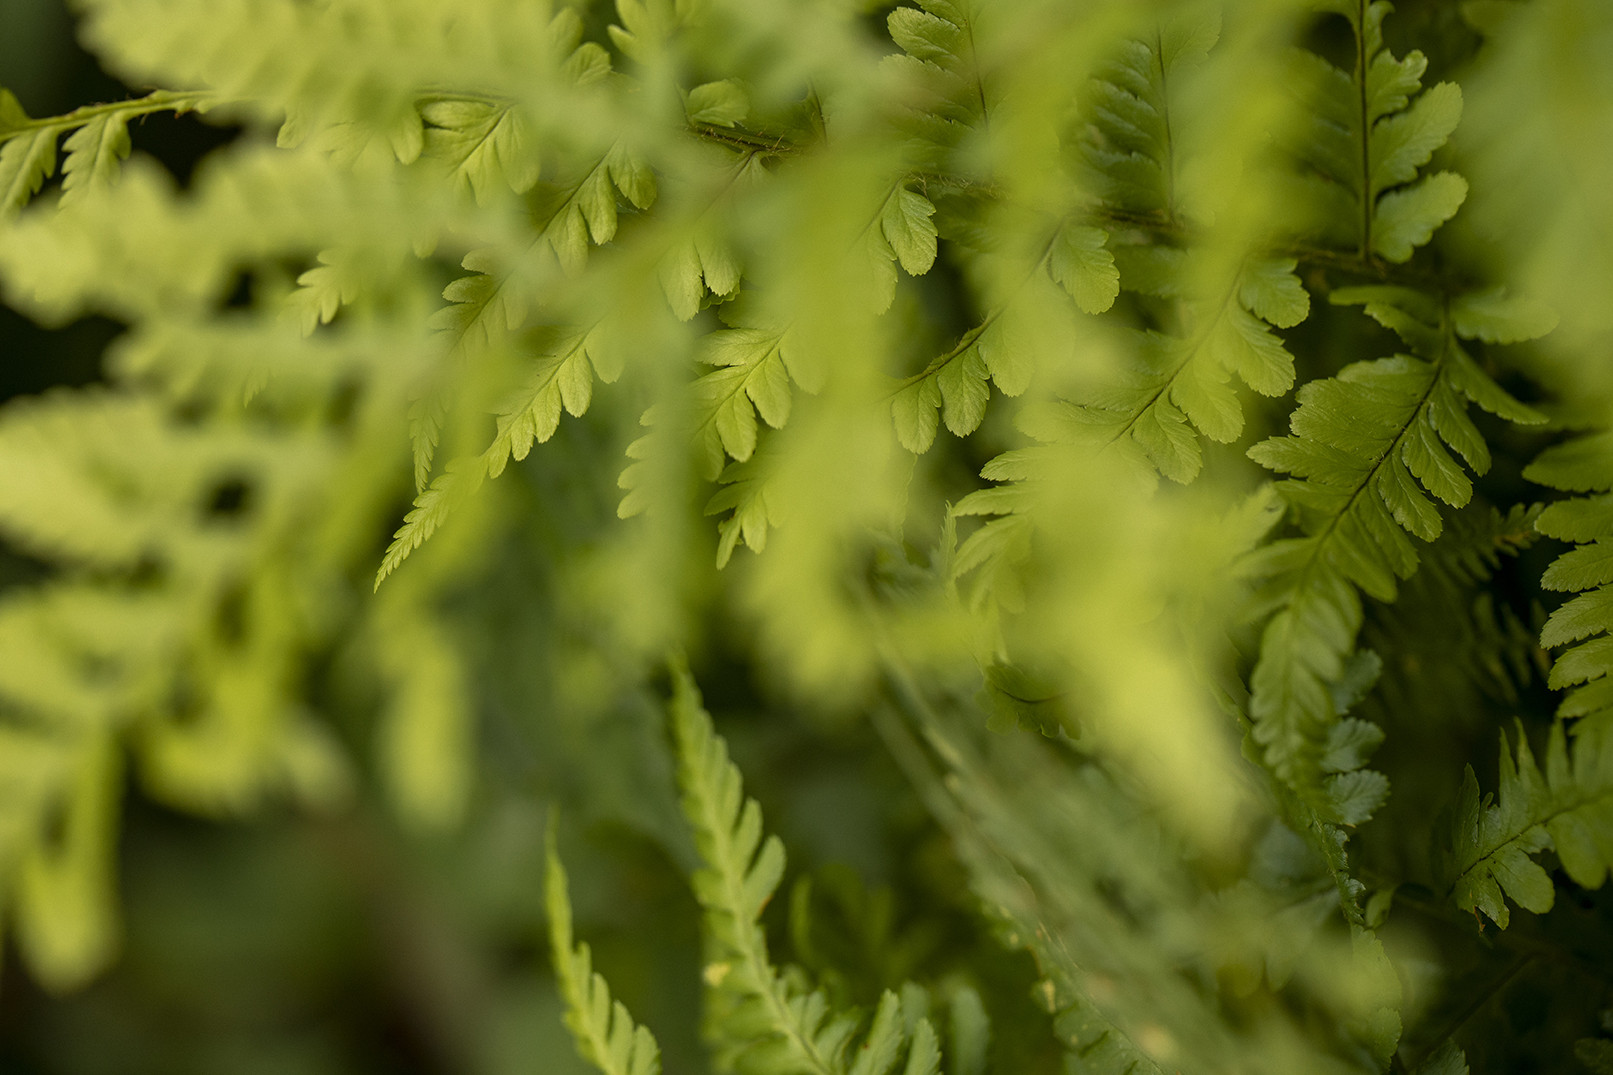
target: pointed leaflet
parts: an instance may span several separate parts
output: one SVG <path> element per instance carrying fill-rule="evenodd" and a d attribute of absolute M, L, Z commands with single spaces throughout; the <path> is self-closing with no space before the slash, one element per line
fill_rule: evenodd
<path fill-rule="evenodd" d="M 1083 311 L 1090 314 L 1102 313 L 1112 306 L 1119 293 L 1120 280 L 1113 256 L 1106 248 L 1108 233 L 1096 227 L 1073 225 L 1061 229 L 1049 254 L 1048 269 L 1053 279 L 1067 291 Z"/>
<path fill-rule="evenodd" d="M 444 164 L 459 183 L 473 192 L 478 204 L 487 204 L 499 189 L 506 187 L 515 193 L 524 193 L 538 182 L 540 166 L 535 133 L 523 111 L 515 105 L 469 99 L 446 99 L 428 102 L 419 111 L 426 125 L 424 155 Z"/>
<path fill-rule="evenodd" d="M 769 456 L 763 451 L 748 460 L 727 465 L 717 479 L 721 487 L 708 501 L 704 509 L 706 516 L 731 512 L 718 523 L 719 539 L 715 565 L 720 569 L 725 567 L 740 541 L 757 554 L 765 550 L 769 527 L 779 524 L 779 515 L 770 505 L 768 489 L 772 473 Z"/>
<path fill-rule="evenodd" d="M 892 396 L 892 411 L 899 439 L 905 448 L 918 454 L 928 450 L 932 443 L 940 421 L 956 436 L 966 436 L 974 431 L 983 419 L 991 394 L 987 383 L 990 373 L 981 351 L 981 339 L 995 328 L 998 317 L 992 316 L 968 333 L 947 353 L 932 361 L 926 369 L 900 386 Z"/>
<path fill-rule="evenodd" d="M 572 944 L 572 912 L 565 873 L 557 850 L 556 819 L 552 814 L 546 835 L 545 906 L 549 923 L 550 950 L 556 978 L 566 1007 L 565 1020 L 581 1056 L 605 1075 L 659 1075 L 661 1068 L 658 1044 L 647 1028 L 634 1024 L 626 1006 L 612 998 L 604 977 L 592 969 L 591 952 L 587 943 Z"/>
<path fill-rule="evenodd" d="M 750 458 L 757 445 L 757 414 L 771 427 L 780 428 L 788 418 L 791 402 L 787 333 L 758 328 L 721 329 L 702 339 L 701 360 L 719 368 L 696 379 L 693 390 L 696 437 L 701 449 L 701 472 L 706 481 L 716 479 L 728 456 L 742 463 Z"/>
<path fill-rule="evenodd" d="M 903 185 L 898 185 L 887 200 L 881 212 L 880 227 L 884 237 L 907 272 L 915 276 L 925 274 L 933 264 L 937 251 L 937 230 L 932 218 L 936 208 L 927 198 L 908 189 Z"/>
<path fill-rule="evenodd" d="M 96 117 L 68 137 L 65 143 L 67 154 L 64 165 L 64 178 L 60 204 L 66 206 L 75 202 L 91 189 L 111 183 L 118 173 L 121 162 L 130 153 L 130 142 L 125 118 L 114 113 L 107 113 Z"/>
<path fill-rule="evenodd" d="M 1372 250 L 1391 262 L 1406 262 L 1415 248 L 1427 242 L 1438 227 L 1453 217 L 1466 198 L 1468 188 L 1465 178 L 1450 172 L 1440 172 L 1426 177 L 1417 183 L 1391 191 L 1378 200 L 1374 212 Z"/>
<path fill-rule="evenodd" d="M 737 80 L 728 79 L 704 84 L 695 87 L 688 92 L 685 101 L 685 112 L 690 123 L 726 127 L 731 127 L 744 120 L 749 110 L 749 98 L 743 87 Z"/>
<path fill-rule="evenodd" d="M 912 276 L 924 275 L 933 265 L 937 251 L 937 229 L 933 219 L 935 207 L 927 198 L 907 188 L 905 175 L 894 183 L 851 251 L 849 268 L 862 293 L 866 293 L 869 308 L 878 313 L 887 311 L 894 299 L 897 281 L 896 262 Z"/>
<path fill-rule="evenodd" d="M 57 127 L 43 127 L 16 136 L 0 145 L 0 222 L 21 210 L 55 169 L 57 139 L 60 132 Z"/>

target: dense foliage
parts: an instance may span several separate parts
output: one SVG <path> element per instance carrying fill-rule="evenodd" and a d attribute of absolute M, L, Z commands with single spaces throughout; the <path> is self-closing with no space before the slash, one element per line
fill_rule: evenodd
<path fill-rule="evenodd" d="M 5 1048 L 20 1071 L 247 1070 L 243 1045 L 139 1045 L 141 1012 L 171 1009 L 204 952 L 283 920 L 285 987 L 262 959 L 235 1004 L 331 1011 L 364 955 L 336 936 L 372 921 L 418 1044 L 389 1059 L 275 1023 L 261 1071 L 567 1071 L 714 1071 L 762 1075 L 1613 1070 L 1613 411 L 1613 253 L 1613 8 L 1596 0 L 1317 0 L 614 0 L 76 0 L 79 37 L 132 94 L 38 119 L 0 90 L 0 280 L 8 304 L 46 326 L 114 325 L 98 376 L 0 407 L 0 912 L 41 1014 Z M 183 115 L 233 132 L 189 174 L 140 151 L 144 118 Z M 192 906 L 207 874 L 236 878 L 208 933 L 150 908 Z M 49 1036 L 51 1018 L 107 1043 L 111 1069 Z M 174 835 L 181 814 L 235 823 Z"/>

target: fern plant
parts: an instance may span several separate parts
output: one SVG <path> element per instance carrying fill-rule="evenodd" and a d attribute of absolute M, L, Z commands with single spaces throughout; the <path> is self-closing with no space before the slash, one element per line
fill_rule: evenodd
<path fill-rule="evenodd" d="M 1613 819 L 1613 559 L 1606 303 L 1609 203 L 1586 132 L 1607 128 L 1613 15 L 1590 1 L 1257 0 L 788 3 L 783 0 L 228 0 L 76 0 L 76 31 L 130 95 L 38 118 L 0 89 L 0 282 L 8 306 L 50 327 L 98 316 L 117 326 L 95 383 L 21 395 L 0 408 L 0 917 L 28 975 L 55 995 L 118 972 L 124 824 L 137 873 L 151 809 L 360 832 L 376 891 L 408 889 L 384 863 L 495 843 L 512 816 L 564 799 L 578 901 L 560 861 L 561 826 L 517 840 L 545 876 L 505 947 L 571 1033 L 578 1061 L 611 1075 L 703 1070 L 759 1075 L 1570 1070 L 1606 1059 Z M 859 942 L 814 912 L 812 878 L 843 853 L 882 878 L 871 945 L 900 936 L 903 959 L 832 960 Z M 639 888 L 686 879 L 688 935 L 615 942 Z M 144 119 L 230 126 L 192 175 L 146 151 Z M 623 828 L 662 850 L 613 873 Z M 463 1045 L 442 1070 L 505 1070 Z M 128 958 L 157 949 L 130 910 Z M 373 786 L 398 826 L 368 819 Z M 443 887 L 492 900 L 468 874 Z"/>

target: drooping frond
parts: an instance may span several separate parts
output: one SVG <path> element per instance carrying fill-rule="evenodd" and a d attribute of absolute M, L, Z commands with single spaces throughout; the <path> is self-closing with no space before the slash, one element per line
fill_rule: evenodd
<path fill-rule="evenodd" d="M 1465 411 L 1469 402 L 1517 423 L 1543 420 L 1502 390 L 1463 349 L 1459 336 L 1480 334 L 1464 311 L 1480 300 L 1459 298 L 1446 308 L 1416 292 L 1386 289 L 1334 291 L 1334 302 L 1363 302 L 1369 314 L 1398 332 L 1421 357 L 1404 354 L 1349 366 L 1336 377 L 1304 386 L 1287 436 L 1272 438 L 1250 449 L 1250 456 L 1270 469 L 1294 476 L 1278 485 L 1305 533 L 1261 549 L 1256 572 L 1267 580 L 1258 607 L 1269 616 L 1251 681 L 1251 715 L 1269 765 L 1313 804 L 1343 821 L 1336 808 L 1323 805 L 1330 796 L 1318 768 L 1323 744 L 1338 717 L 1328 686 L 1340 677 L 1362 621 L 1361 591 L 1382 602 L 1395 599 L 1398 582 L 1415 572 L 1419 558 L 1410 536 L 1432 542 L 1442 531 L 1440 515 L 1429 495 L 1455 508 L 1468 503 L 1472 484 L 1450 453 L 1455 450 L 1477 474 L 1489 469 L 1490 453 Z M 1513 318 L 1521 332 L 1530 311 L 1520 306 Z"/>
<path fill-rule="evenodd" d="M 1448 170 L 1419 177 L 1419 171 L 1455 130 L 1462 113 L 1462 93 L 1454 83 L 1442 82 L 1424 91 L 1420 81 L 1428 59 L 1415 49 L 1399 60 L 1385 47 L 1382 25 L 1393 6 L 1385 0 L 1329 0 L 1324 7 L 1347 18 L 1354 32 L 1356 60 L 1353 70 L 1345 71 L 1311 52 L 1295 52 L 1299 76 L 1310 85 L 1310 109 L 1295 152 L 1307 168 L 1302 184 L 1313 204 L 1307 230 L 1316 231 L 1324 241 L 1356 251 L 1361 258 L 1378 257 L 1402 263 L 1459 209 L 1468 192 L 1467 180 Z"/>
<path fill-rule="evenodd" d="M 56 171 L 58 142 L 66 134 L 62 205 L 71 205 L 92 189 L 111 183 L 131 149 L 126 126 L 135 117 L 163 111 L 184 112 L 208 104 L 207 94 L 160 91 L 126 102 L 85 107 L 55 118 L 30 119 L 10 91 L 0 88 L 0 223 L 21 210 Z"/>
<path fill-rule="evenodd" d="M 1613 737 L 1605 726 L 1584 728 L 1570 744 L 1561 724 L 1549 731 L 1544 771 L 1538 766 L 1520 725 L 1515 758 L 1502 732 L 1497 796 L 1482 796 L 1471 766 L 1467 767 L 1439 861 L 1438 878 L 1451 899 L 1464 911 L 1481 911 L 1504 930 L 1510 922 L 1508 899 L 1539 915 L 1549 911 L 1555 902 L 1555 885 L 1533 856 L 1553 849 L 1571 879 L 1587 888 L 1599 888 L 1613 867 Z"/>
<path fill-rule="evenodd" d="M 579 1054 L 604 1075 L 659 1075 L 661 1068 L 659 1047 L 652 1033 L 644 1026 L 635 1024 L 626 1006 L 613 999 L 604 976 L 593 970 L 590 946 L 583 942 L 573 944 L 572 911 L 565 872 L 557 848 L 555 817 L 551 816 L 546 841 L 545 904 L 548 918 L 551 958 L 566 1007 L 565 1022 L 571 1031 Z"/>

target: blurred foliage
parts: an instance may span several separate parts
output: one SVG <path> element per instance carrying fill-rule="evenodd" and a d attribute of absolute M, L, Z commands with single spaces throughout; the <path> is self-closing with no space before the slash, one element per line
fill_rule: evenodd
<path fill-rule="evenodd" d="M 1609 161 L 1613 8 L 1594 0 L 909 0 L 473 0 L 7 0 L 0 39 L 0 777 L 0 1070 L 10 1073 L 808 1073 L 1493 1072 L 1607 1070 L 1613 1034 L 1613 588 Z"/>

